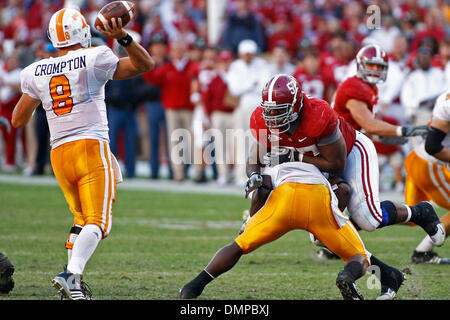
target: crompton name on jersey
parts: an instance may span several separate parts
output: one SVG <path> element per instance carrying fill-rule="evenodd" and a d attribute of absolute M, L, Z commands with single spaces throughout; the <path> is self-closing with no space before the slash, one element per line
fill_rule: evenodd
<path fill-rule="evenodd" d="M 81 68 L 86 68 L 86 56 L 84 55 L 80 56 L 65 61 L 61 61 L 57 63 L 39 64 L 36 67 L 34 75 L 37 76 L 42 76 L 54 74 L 61 73 L 74 70 Z"/>

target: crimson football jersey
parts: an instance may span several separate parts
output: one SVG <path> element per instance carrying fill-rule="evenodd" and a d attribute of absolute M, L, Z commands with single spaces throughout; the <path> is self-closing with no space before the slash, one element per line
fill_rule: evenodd
<path fill-rule="evenodd" d="M 325 82 L 322 75 L 320 74 L 311 75 L 307 73 L 304 69 L 298 69 L 294 72 L 293 77 L 297 79 L 300 84 L 301 82 L 302 91 L 313 97 L 321 99 L 325 99 Z"/>
<path fill-rule="evenodd" d="M 303 106 L 300 113 L 300 122 L 295 132 L 291 135 L 287 133 L 276 134 L 272 134 L 267 127 L 263 118 L 261 107 L 256 108 L 251 116 L 250 127 L 252 134 L 260 144 L 269 148 L 273 145 L 295 148 L 299 152 L 311 156 L 317 156 L 319 153 L 317 146 L 320 141 L 325 138 L 330 136 L 337 128 L 338 124 L 347 146 L 347 156 L 355 142 L 355 130 L 341 117 L 332 109 L 326 101 L 303 94 Z"/>
<path fill-rule="evenodd" d="M 334 102 L 334 110 L 341 116 L 357 130 L 359 130 L 362 128 L 356 122 L 353 118 L 349 110 L 346 106 L 347 101 L 353 99 L 362 101 L 366 103 L 370 111 L 372 111 L 378 100 L 378 88 L 367 83 L 357 76 L 354 76 L 347 79 L 339 85 L 336 92 Z"/>

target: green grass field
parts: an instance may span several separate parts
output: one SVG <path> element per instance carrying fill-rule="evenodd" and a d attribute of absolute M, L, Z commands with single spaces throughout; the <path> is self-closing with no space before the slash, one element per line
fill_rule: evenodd
<path fill-rule="evenodd" d="M 101 243 L 86 268 L 84 280 L 91 286 L 96 300 L 111 299 L 177 300 L 177 291 L 203 269 L 217 250 L 233 241 L 241 225 L 241 212 L 248 207 L 248 201 L 242 197 L 221 195 L 179 194 L 163 192 L 123 190 L 119 188 L 113 213 L 114 217 L 111 235 Z M 31 186 L 0 183 L 0 252 L 5 252 L 16 266 L 14 277 L 16 285 L 11 294 L 0 299 L 59 299 L 51 284 L 51 280 L 67 262 L 67 254 L 64 245 L 73 220 L 59 187 L 53 186 Z M 342 299 L 334 283 L 337 274 L 343 267 L 342 261 L 320 262 L 316 256 L 317 247 L 311 244 L 308 233 L 303 231 L 294 231 L 242 258 L 234 268 L 208 285 L 200 298 L 217 300 L 272 299 Z M 410 261 L 411 252 L 425 235 L 419 227 L 395 226 L 382 229 L 372 233 L 363 232 L 362 237 L 367 248 L 385 262 L 401 269 L 409 268 L 410 272 L 404 285 L 400 290 L 398 299 L 450 299 L 450 265 L 413 265 Z M 367 299 L 375 299 L 379 293 L 379 289 L 369 289 L 367 285 L 369 275 L 358 280 L 358 286 Z M 435 250 L 442 256 L 450 256 L 450 244 Z"/>

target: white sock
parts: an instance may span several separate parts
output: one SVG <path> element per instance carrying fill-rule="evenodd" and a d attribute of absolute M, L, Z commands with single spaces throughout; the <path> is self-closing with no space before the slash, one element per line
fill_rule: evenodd
<path fill-rule="evenodd" d="M 72 251 L 71 258 L 67 267 L 67 269 L 70 273 L 83 275 L 83 271 L 88 261 L 94 252 L 98 244 L 102 238 L 102 233 L 100 229 L 97 225 L 89 224 L 84 226 L 82 230 L 76 239 Z"/>
<path fill-rule="evenodd" d="M 78 231 L 78 233 L 70 233 L 68 238 L 67 242 L 72 244 L 72 247 L 76 239 L 77 238 L 80 231 L 76 230 L 75 232 Z M 72 248 L 69 249 L 68 247 L 67 249 L 68 259 L 67 266 L 70 262 L 70 261 L 72 255 Z M 81 225 L 75 224 L 74 227 L 80 230 L 82 230 L 83 226 Z"/>
<path fill-rule="evenodd" d="M 426 252 L 431 251 L 434 247 L 434 245 L 430 237 L 430 236 L 427 235 L 416 248 L 415 250 L 419 252 Z"/>

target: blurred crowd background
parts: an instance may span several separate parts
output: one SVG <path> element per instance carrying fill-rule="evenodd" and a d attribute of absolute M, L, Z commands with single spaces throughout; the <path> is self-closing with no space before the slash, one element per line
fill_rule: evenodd
<path fill-rule="evenodd" d="M 215 181 L 219 185 L 233 184 L 242 185 L 246 182 L 245 168 L 237 158 L 246 156 L 235 150 L 228 140 L 205 134 L 208 128 L 223 133 L 227 130 L 248 129 L 250 114 L 260 102 L 262 86 L 278 72 L 292 74 L 299 80 L 305 92 L 332 103 L 334 93 L 339 83 L 356 72 L 354 57 L 364 44 L 376 43 L 388 52 L 390 58 L 387 82 L 379 86 L 378 116 L 392 123 L 405 124 L 425 124 L 428 120 L 434 101 L 439 94 L 450 87 L 450 2 L 443 0 L 399 0 L 377 1 L 319 0 L 227 0 L 222 17 L 222 27 L 217 44 L 208 39 L 207 0 L 136 0 L 136 15 L 126 28 L 151 54 L 158 65 L 155 69 L 135 79 L 109 82 L 105 88 L 110 130 L 111 149 L 119 160 L 126 178 L 173 179 L 177 181 L 191 179 L 197 182 Z M 0 0 L 0 116 L 10 119 L 14 107 L 20 96 L 20 70 L 34 61 L 57 54 L 46 36 L 47 25 L 52 14 L 68 3 L 60 0 Z M 28 126 L 18 130 L 2 125 L 0 136 L 0 171 L 36 175 L 50 174 L 48 132 L 44 110 L 39 107 Z M 404 146 L 375 144 L 380 156 L 381 186 L 384 190 L 403 188 L 403 158 L 413 145 L 414 141 Z M 176 128 L 183 128 L 193 136 L 187 149 L 191 155 L 200 154 L 200 164 L 186 166 L 173 159 L 187 155 L 169 152 L 178 141 L 171 138 Z M 108 1 L 100 0 L 70 1 L 79 8 L 93 27 L 98 10 Z M 127 53 L 114 42 L 104 38 L 92 27 L 93 45 L 107 44 L 120 56 Z M 380 10 L 380 26 L 373 28 L 367 8 L 375 4 Z M 212 144 L 217 165 L 201 157 L 202 152 Z"/>

